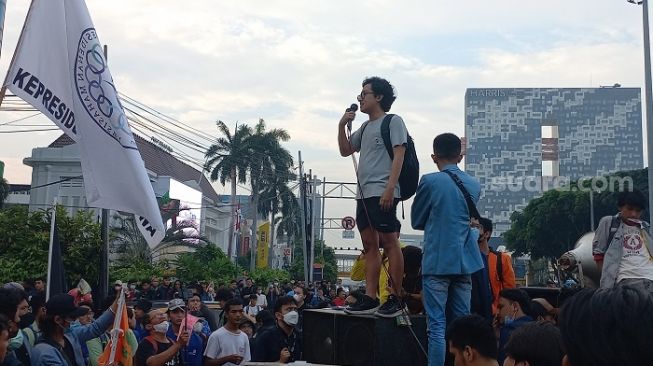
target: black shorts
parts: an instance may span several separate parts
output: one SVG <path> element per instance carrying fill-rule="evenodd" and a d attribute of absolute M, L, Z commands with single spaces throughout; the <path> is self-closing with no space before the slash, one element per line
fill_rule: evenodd
<path fill-rule="evenodd" d="M 397 205 L 400 200 L 396 198 L 394 200 L 393 207 L 387 211 L 382 210 L 379 203 L 381 197 L 370 197 L 364 199 L 364 206 L 363 204 L 363 200 L 357 198 L 356 221 L 359 231 L 362 231 L 371 225 L 379 232 L 386 233 L 393 233 L 400 232 L 401 224 L 396 216 L 396 211 Z"/>

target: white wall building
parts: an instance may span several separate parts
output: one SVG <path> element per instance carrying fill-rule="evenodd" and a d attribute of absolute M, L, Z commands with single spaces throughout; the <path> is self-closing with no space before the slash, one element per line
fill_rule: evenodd
<path fill-rule="evenodd" d="M 192 209 L 183 212 L 197 219 L 200 233 L 227 253 L 231 208 L 223 203 L 203 173 L 180 161 L 163 148 L 137 135 L 134 135 L 155 193 L 159 197 L 168 192 L 171 199 L 178 199 Z M 29 196 L 30 211 L 50 207 L 57 196 L 59 204 L 66 206 L 71 214 L 79 210 L 93 209 L 87 207 L 79 151 L 73 140 L 66 135 L 63 135 L 47 147 L 32 149 L 32 156 L 24 159 L 24 163 L 32 167 L 32 189 Z M 194 251 L 190 244 L 187 248 L 177 248 L 174 252 Z M 108 158 L 107 164 L 116 164 Z M 62 181 L 55 184 L 47 184 L 58 181 Z M 101 210 L 96 210 L 98 215 Z"/>

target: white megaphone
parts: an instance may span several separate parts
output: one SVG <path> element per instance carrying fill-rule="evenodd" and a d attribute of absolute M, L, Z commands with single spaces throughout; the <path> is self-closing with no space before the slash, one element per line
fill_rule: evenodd
<path fill-rule="evenodd" d="M 573 250 L 566 252 L 559 258 L 558 263 L 561 269 L 567 271 L 572 271 L 577 268 L 582 287 L 588 287 L 595 288 L 599 286 L 601 273 L 593 257 L 592 250 L 592 243 L 594 236 L 594 232 L 590 232 L 583 235 L 576 243 Z"/>

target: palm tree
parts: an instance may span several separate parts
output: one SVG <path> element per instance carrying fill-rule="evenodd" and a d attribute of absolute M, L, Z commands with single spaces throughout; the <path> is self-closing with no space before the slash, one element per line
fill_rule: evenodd
<path fill-rule="evenodd" d="M 281 196 L 281 216 L 275 218 L 274 221 L 275 226 L 278 226 L 277 238 L 281 238 L 285 235 L 291 248 L 291 253 L 294 253 L 294 247 L 297 242 L 300 241 L 301 226 L 301 216 L 299 202 L 292 190 L 288 195 Z"/>
<path fill-rule="evenodd" d="M 270 219 L 271 226 L 270 237 L 270 254 L 274 247 L 276 216 L 277 214 L 281 213 L 282 203 L 283 196 L 295 196 L 286 183 L 290 180 L 295 180 L 295 174 L 290 174 L 284 177 L 278 176 L 274 177 L 272 184 L 267 184 L 260 193 L 260 198 L 258 210 L 261 215 L 266 216 Z M 272 266 L 273 260 L 273 256 L 269 255 L 268 262 L 270 269 Z"/>
<path fill-rule="evenodd" d="M 166 249 L 173 247 L 185 247 L 200 248 L 206 246 L 209 242 L 208 238 L 199 234 L 198 228 L 196 222 L 185 220 L 184 221 L 180 221 L 168 228 L 164 237 L 161 242 L 153 250 L 154 253 L 153 258 L 162 257 L 168 255 L 174 255 L 174 253 L 167 252 Z"/>
<path fill-rule="evenodd" d="M 288 141 L 290 137 L 287 131 L 283 129 L 275 129 L 268 131 L 265 130 L 265 123 L 263 119 L 260 119 L 255 128 L 254 134 L 249 138 L 250 154 L 251 152 L 249 167 L 251 191 L 252 191 L 252 207 L 256 208 L 252 211 L 253 226 L 252 249 L 257 249 L 257 244 L 258 212 L 260 193 L 267 185 L 273 184 L 276 179 L 286 179 L 286 183 L 290 177 L 293 160 L 288 150 L 281 146 L 280 142 Z M 253 271 L 255 267 L 255 250 L 251 250 L 251 257 L 250 270 Z"/>
<path fill-rule="evenodd" d="M 137 263 L 135 262 L 152 264 L 152 253 L 148 244 L 138 228 L 133 215 L 114 214 L 113 219 L 117 224 L 112 225 L 111 234 L 111 239 L 112 247 L 119 256 L 119 260 L 122 264 Z"/>
<path fill-rule="evenodd" d="M 229 230 L 228 251 L 227 255 L 230 257 L 232 252 L 235 220 L 236 202 L 236 187 L 237 183 L 246 184 L 250 157 L 249 144 L 249 140 L 252 134 L 252 129 L 245 124 L 236 127 L 233 136 L 225 123 L 221 121 L 217 121 L 216 125 L 222 136 L 216 139 L 216 143 L 210 146 L 205 155 L 207 161 L 205 165 L 205 169 L 210 172 L 210 179 L 214 182 L 219 180 L 223 187 L 228 180 L 231 184 L 231 197 L 230 201 L 231 209 L 231 221 Z"/>

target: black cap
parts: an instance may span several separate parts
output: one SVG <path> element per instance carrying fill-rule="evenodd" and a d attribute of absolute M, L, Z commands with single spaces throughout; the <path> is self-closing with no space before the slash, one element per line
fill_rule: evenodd
<path fill-rule="evenodd" d="M 146 313 L 150 311 L 152 307 L 152 303 L 149 301 L 145 299 L 139 299 L 134 306 L 135 309 L 139 309 L 145 312 Z"/>
<path fill-rule="evenodd" d="M 73 296 L 66 294 L 58 294 L 53 296 L 47 301 L 46 306 L 46 313 L 49 315 L 58 315 L 64 317 L 73 318 L 77 318 L 86 314 L 89 312 L 89 308 L 78 307 L 75 305 Z"/>

